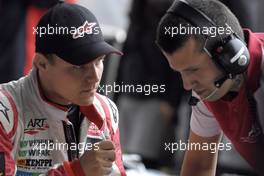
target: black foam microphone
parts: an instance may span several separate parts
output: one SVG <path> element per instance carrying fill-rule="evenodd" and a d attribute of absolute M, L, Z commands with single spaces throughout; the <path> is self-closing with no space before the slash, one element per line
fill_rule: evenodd
<path fill-rule="evenodd" d="M 231 74 L 227 74 L 223 76 L 219 79 L 214 82 L 214 85 L 218 88 L 220 88 L 224 82 L 228 79 L 232 79 L 235 77 Z"/>

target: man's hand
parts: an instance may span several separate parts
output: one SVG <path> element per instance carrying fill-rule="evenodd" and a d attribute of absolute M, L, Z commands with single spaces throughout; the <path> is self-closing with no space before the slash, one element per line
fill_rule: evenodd
<path fill-rule="evenodd" d="M 115 155 L 115 148 L 113 142 L 108 140 L 106 141 L 102 141 L 98 144 L 98 148 L 94 149 L 95 150 L 85 151 L 85 153 L 81 156 L 80 161 L 80 163 L 86 176 L 101 176 L 110 174 L 112 170 L 112 165 L 115 160 L 116 156 Z"/>

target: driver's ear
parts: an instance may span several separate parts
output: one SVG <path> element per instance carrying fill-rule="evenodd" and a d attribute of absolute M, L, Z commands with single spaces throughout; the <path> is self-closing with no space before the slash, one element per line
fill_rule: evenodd
<path fill-rule="evenodd" d="M 50 62 L 46 56 L 40 53 L 36 53 L 33 60 L 33 64 L 38 70 L 42 71 L 46 71 L 48 66 L 50 63 Z"/>

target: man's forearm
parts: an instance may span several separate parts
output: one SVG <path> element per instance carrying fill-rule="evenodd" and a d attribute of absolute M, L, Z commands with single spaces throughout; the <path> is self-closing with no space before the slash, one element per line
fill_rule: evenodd
<path fill-rule="evenodd" d="M 214 156 L 206 158 L 200 157 L 202 158 L 196 158 L 196 159 L 189 156 L 190 155 L 191 155 L 190 153 L 186 152 L 182 167 L 181 174 L 181 176 L 188 176 L 192 175 L 199 176 L 213 176 L 216 174 L 216 170 L 218 154 L 217 153 L 213 154 Z"/>

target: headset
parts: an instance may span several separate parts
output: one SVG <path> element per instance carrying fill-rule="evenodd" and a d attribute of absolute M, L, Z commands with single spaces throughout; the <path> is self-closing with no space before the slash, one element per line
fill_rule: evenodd
<path fill-rule="evenodd" d="M 220 88 L 223 83 L 228 79 L 233 79 L 237 75 L 245 72 L 246 71 L 250 61 L 250 57 L 249 52 L 246 45 L 242 39 L 231 29 L 231 34 L 224 38 L 224 39 L 217 33 L 215 37 L 209 35 L 202 34 L 205 38 L 204 50 L 210 57 L 217 66 L 224 72 L 224 76 L 216 81 L 215 82 L 216 89 Z M 198 9 L 192 7 L 189 3 L 184 0 L 180 0 L 174 2 L 170 8 L 168 9 L 166 13 L 178 16 L 182 18 L 188 22 L 192 25 L 196 27 L 202 28 L 206 27 L 209 29 L 212 27 L 218 27 L 208 16 Z M 192 105 L 196 105 L 199 100 L 191 99 L 194 103 L 188 104 Z M 209 96 L 212 96 L 212 92 Z M 217 91 L 213 91 L 214 93 Z"/>
<path fill-rule="evenodd" d="M 204 46 L 204 50 L 212 59 L 222 70 L 227 75 L 229 75 L 229 78 L 233 78 L 234 76 L 245 72 L 249 64 L 250 60 L 249 52 L 246 45 L 240 37 L 231 29 L 232 33 L 224 39 L 217 33 L 217 37 L 213 37 L 209 35 L 201 34 L 206 37 L 206 41 Z M 182 18 L 188 22 L 193 26 L 201 28 L 206 27 L 209 29 L 212 27 L 217 27 L 217 25 L 205 14 L 201 11 L 193 7 L 187 2 L 184 0 L 178 0 L 180 1 L 175 1 L 172 5 L 167 11 L 168 14 L 176 15 Z"/>

